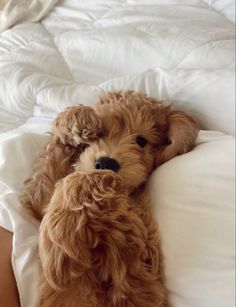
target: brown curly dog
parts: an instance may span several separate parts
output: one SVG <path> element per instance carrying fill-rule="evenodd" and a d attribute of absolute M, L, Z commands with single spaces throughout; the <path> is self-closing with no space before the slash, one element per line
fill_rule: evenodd
<path fill-rule="evenodd" d="M 191 116 L 145 95 L 129 91 L 130 92 L 109 93 L 100 99 L 99 104 L 94 108 L 81 105 L 71 107 L 60 113 L 54 122 L 52 136 L 35 163 L 32 177 L 26 181 L 21 200 L 25 207 L 31 210 L 36 217 L 41 220 L 39 247 L 43 278 L 41 306 L 49 307 L 167 307 L 167 292 L 165 288 L 159 234 L 151 212 L 149 199 L 145 192 L 145 184 L 152 171 L 160 164 L 176 156 L 187 152 L 192 149 L 198 130 L 198 124 Z"/>

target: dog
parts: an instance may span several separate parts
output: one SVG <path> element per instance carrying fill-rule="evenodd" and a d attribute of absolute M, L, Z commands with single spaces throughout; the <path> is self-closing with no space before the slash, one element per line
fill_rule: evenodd
<path fill-rule="evenodd" d="M 110 92 L 103 96 L 94 108 L 81 105 L 72 106 L 60 113 L 53 123 L 53 130 L 49 141 L 36 160 L 33 167 L 33 175 L 26 181 L 21 197 L 21 201 L 26 209 L 32 213 L 41 222 L 39 240 L 39 253 L 43 272 L 41 306 L 48 307 L 168 307 L 168 294 L 166 290 L 159 232 L 151 212 L 151 206 L 146 187 L 147 179 L 156 167 L 178 155 L 186 153 L 193 148 L 198 129 L 198 123 L 192 116 L 169 105 L 143 94 L 130 91 L 125 92 Z"/>

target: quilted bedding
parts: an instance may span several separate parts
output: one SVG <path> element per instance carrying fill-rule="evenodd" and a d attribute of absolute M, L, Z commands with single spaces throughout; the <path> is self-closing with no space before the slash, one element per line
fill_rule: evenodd
<path fill-rule="evenodd" d="M 166 265 L 167 284 L 173 307 L 234 307 L 234 249 L 235 245 L 234 228 L 234 187 L 235 175 L 234 171 L 235 99 L 234 89 L 235 77 L 235 62 L 234 1 L 228 0 L 86 0 L 61 0 L 40 23 L 23 23 L 3 32 L 0 37 L 0 224 L 14 233 L 12 261 L 23 307 L 37 307 L 39 297 L 38 286 L 40 275 L 37 252 L 38 223 L 22 213 L 18 197 L 23 181 L 31 173 L 31 165 L 37 153 L 47 140 L 46 132 L 50 130 L 51 122 L 58 112 L 70 105 L 81 103 L 92 106 L 98 97 L 108 90 L 131 89 L 144 92 L 160 99 L 169 100 L 181 108 L 197 116 L 202 127 L 193 152 L 177 158 L 162 166 L 155 172 L 149 186 L 154 203 L 159 205 L 153 209 L 161 228 Z"/>

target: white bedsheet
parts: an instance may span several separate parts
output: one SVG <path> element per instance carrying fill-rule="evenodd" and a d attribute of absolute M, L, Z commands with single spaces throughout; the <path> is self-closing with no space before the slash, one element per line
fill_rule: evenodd
<path fill-rule="evenodd" d="M 212 130 L 231 135 L 235 135 L 235 94 L 234 90 L 235 76 L 235 56 L 234 1 L 228 0 L 142 0 L 64 0 L 60 0 L 51 12 L 39 23 L 23 23 L 2 33 L 0 37 L 0 133 L 0 195 L 1 213 L 0 224 L 14 232 L 13 254 L 12 260 L 20 292 L 22 307 L 37 307 L 38 294 L 37 287 L 38 280 L 37 245 L 37 223 L 22 215 L 18 195 L 24 179 L 30 174 L 32 161 L 47 138 L 43 133 L 50 129 L 50 123 L 57 113 L 69 105 L 79 103 L 93 105 L 98 97 L 108 90 L 131 89 L 145 92 L 160 99 L 168 99 L 181 108 L 194 114 L 199 118 L 202 129 Z M 205 307 L 195 298 L 189 299 L 178 289 L 173 286 L 173 280 L 170 273 L 169 287 L 174 307 Z M 222 170 L 218 179 L 222 184 L 222 198 L 228 183 L 225 172 L 234 167 L 234 151 L 227 152 L 231 145 L 225 148 L 225 159 L 230 160 L 230 167 Z M 232 187 L 224 221 L 233 229 L 233 191 Z M 222 307 L 224 303 L 218 296 L 218 305 L 211 298 L 212 292 L 206 306 Z M 227 292 L 227 307 L 233 307 L 232 289 Z M 185 287 L 187 278 L 182 274 L 179 286 Z M 210 152 L 204 151 L 203 157 L 214 155 L 215 148 Z M 227 267 L 227 257 L 223 253 L 222 259 Z M 227 282 L 233 281 L 226 269 L 225 273 L 228 277 Z M 234 179 L 233 174 L 230 178 L 231 186 Z M 214 142 L 214 138 L 209 137 L 209 142 Z M 165 225 L 165 218 L 160 225 Z M 213 167 L 217 167 L 217 159 Z M 195 290 L 194 282 L 191 289 Z"/>

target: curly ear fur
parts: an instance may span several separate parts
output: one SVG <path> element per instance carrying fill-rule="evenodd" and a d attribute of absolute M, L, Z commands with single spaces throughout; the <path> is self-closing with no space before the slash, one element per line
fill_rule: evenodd
<path fill-rule="evenodd" d="M 178 155 L 184 154 L 191 150 L 192 150 L 199 128 L 197 120 L 188 114 L 182 111 L 176 110 L 171 106 L 167 106 L 163 105 L 162 110 L 166 114 L 167 126 L 166 136 L 167 140 L 167 145 L 164 145 L 162 148 L 158 149 L 157 153 L 156 166 L 167 161 Z"/>
<path fill-rule="evenodd" d="M 40 254 L 45 280 L 52 289 L 64 291 L 65 301 L 67 297 L 66 292 L 74 291 L 73 296 L 77 296 L 76 292 L 85 289 L 90 293 L 91 307 L 100 306 L 97 301 L 103 306 L 135 306 L 162 306 L 165 299 L 165 292 L 162 287 L 161 280 L 149 267 L 148 256 L 145 251 L 148 238 L 148 232 L 141 218 L 131 209 L 132 203 L 128 196 L 127 192 L 122 186 L 122 181 L 120 177 L 112 172 L 84 174 L 76 172 L 67 177 L 57 186 L 46 214 L 41 225 L 40 238 Z M 80 286 L 73 289 L 75 283 Z"/>

